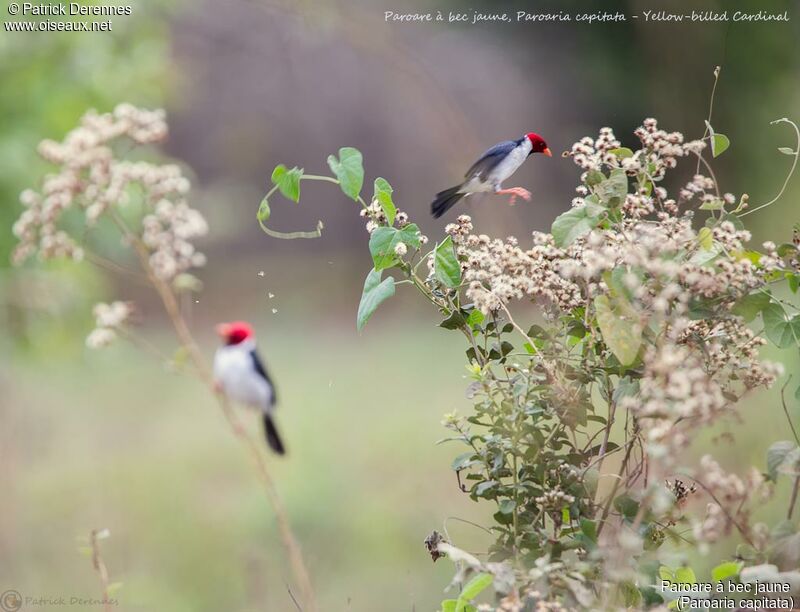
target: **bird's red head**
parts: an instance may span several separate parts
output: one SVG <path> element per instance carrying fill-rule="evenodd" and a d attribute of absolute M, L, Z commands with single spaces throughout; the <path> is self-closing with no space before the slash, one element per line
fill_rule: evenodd
<path fill-rule="evenodd" d="M 219 324 L 216 328 L 217 333 L 227 345 L 236 345 L 253 337 L 254 333 L 252 327 L 247 322 L 241 321 L 236 321 L 232 322 Z"/>
<path fill-rule="evenodd" d="M 544 139 L 539 135 L 532 132 L 525 135 L 530 140 L 532 147 L 531 153 L 542 153 L 548 157 L 552 157 L 552 153 Z"/>

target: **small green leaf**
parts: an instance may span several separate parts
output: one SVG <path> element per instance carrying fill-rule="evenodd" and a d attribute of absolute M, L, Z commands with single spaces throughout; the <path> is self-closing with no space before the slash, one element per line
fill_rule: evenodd
<path fill-rule="evenodd" d="M 621 159 L 629 158 L 633 156 L 633 151 L 626 147 L 622 147 L 618 148 L 612 149 L 608 152 Z"/>
<path fill-rule="evenodd" d="M 597 185 L 594 190 L 601 202 L 610 206 L 618 206 L 625 199 L 628 189 L 628 179 L 625 171 L 618 168 L 611 171 L 609 178 L 605 179 Z"/>
<path fill-rule="evenodd" d="M 381 281 L 382 272 L 372 269 L 366 278 L 358 310 L 357 319 L 357 329 L 361 331 L 371 316 L 382 302 L 395 294 L 395 281 L 391 276 Z"/>
<path fill-rule="evenodd" d="M 442 608 L 441 612 L 455 612 L 457 603 L 457 600 L 453 599 L 447 599 L 441 603 Z M 475 612 L 478 610 L 473 606 L 468 604 L 463 608 L 463 612 Z"/>
<path fill-rule="evenodd" d="M 779 441 L 772 444 L 767 451 L 767 474 L 771 481 L 775 481 L 782 465 L 791 457 L 793 452 L 797 449 L 797 445 L 791 441 Z"/>
<path fill-rule="evenodd" d="M 786 312 L 780 304 L 776 302 L 771 302 L 762 312 L 766 336 L 779 348 L 786 348 L 795 344 L 800 343 L 800 315 L 788 318 Z"/>
<path fill-rule="evenodd" d="M 269 220 L 271 212 L 269 204 L 267 197 L 264 197 L 261 202 L 257 213 L 257 217 L 260 222 L 264 223 Z"/>
<path fill-rule="evenodd" d="M 746 561 L 752 561 L 759 557 L 759 552 L 749 544 L 738 544 L 736 550 L 736 557 L 742 559 Z"/>
<path fill-rule="evenodd" d="M 713 157 L 715 158 L 722 154 L 731 145 L 728 137 L 720 133 L 716 133 L 710 123 L 706 119 L 705 124 L 710 136 L 711 148 Z"/>
<path fill-rule="evenodd" d="M 350 147 L 344 147 L 339 149 L 339 158 L 332 154 L 328 158 L 328 165 L 339 181 L 342 191 L 353 200 L 357 201 L 363 184 L 364 174 L 362 154 L 357 149 Z"/>
<path fill-rule="evenodd" d="M 780 147 L 779 146 L 778 151 L 786 155 L 795 156 L 797 155 L 797 152 L 788 147 Z"/>
<path fill-rule="evenodd" d="M 480 324 L 485 320 L 485 316 L 479 309 L 473 309 L 470 313 L 467 319 L 467 324 L 472 327 Z"/>
<path fill-rule="evenodd" d="M 499 511 L 503 514 L 509 514 L 513 513 L 513 512 L 516 507 L 516 501 L 512 499 L 506 499 L 501 501 L 499 505 Z"/>
<path fill-rule="evenodd" d="M 394 248 L 401 242 L 409 247 L 418 248 L 420 244 L 420 233 L 416 224 L 408 224 L 401 229 L 383 226 L 376 228 L 370 236 L 369 247 L 376 270 L 379 271 L 393 266 L 399 261 Z"/>
<path fill-rule="evenodd" d="M 742 567 L 742 563 L 729 561 L 730 562 L 724 562 L 713 568 L 711 573 L 713 581 L 718 582 L 734 577 L 738 574 Z"/>
<path fill-rule="evenodd" d="M 597 540 L 597 526 L 596 522 L 585 518 L 582 518 L 580 524 L 581 532 L 594 542 L 598 541 Z"/>
<path fill-rule="evenodd" d="M 280 192 L 288 199 L 295 202 L 299 202 L 300 194 L 300 179 L 303 174 L 303 169 L 295 167 L 291 169 L 287 169 L 285 165 L 281 164 L 274 169 L 271 179 L 274 184 L 278 186 Z"/>
<path fill-rule="evenodd" d="M 464 587 L 459 595 L 455 610 L 455 612 L 463 612 L 470 601 L 479 595 L 485 589 L 493 583 L 493 575 L 486 573 L 479 573 L 474 576 Z"/>
<path fill-rule="evenodd" d="M 600 222 L 604 209 L 596 204 L 587 204 L 573 208 L 557 217 L 553 223 L 551 231 L 556 245 L 563 248 L 567 246 L 579 237 L 589 232 L 597 226 Z"/>
<path fill-rule="evenodd" d="M 377 200 L 384 212 L 387 218 L 387 222 L 389 226 L 393 225 L 396 216 L 397 210 L 392 198 L 393 189 L 386 179 L 379 177 L 374 180 L 374 192 L 373 199 Z"/>
<path fill-rule="evenodd" d="M 694 571 L 689 567 L 680 567 L 675 570 L 675 581 L 682 584 L 696 584 L 697 580 Z"/>
<path fill-rule="evenodd" d="M 439 327 L 450 330 L 455 330 L 463 327 L 466 323 L 466 319 L 463 315 L 462 312 L 456 309 L 457 310 L 453 310 L 451 314 L 439 324 Z"/>
<path fill-rule="evenodd" d="M 745 229 L 744 224 L 740 218 L 736 215 L 732 213 L 727 212 L 723 212 L 720 217 L 719 222 L 729 221 L 734 225 L 735 229 L 740 231 Z"/>
<path fill-rule="evenodd" d="M 605 175 L 598 170 L 588 170 L 585 181 L 587 185 L 591 187 L 600 183 L 605 179 Z"/>
<path fill-rule="evenodd" d="M 720 210 L 724 209 L 724 201 L 720 199 L 714 199 L 702 203 L 699 208 L 701 210 L 713 211 Z"/>
<path fill-rule="evenodd" d="M 470 466 L 473 462 L 474 451 L 468 451 L 457 456 L 453 461 L 451 465 L 451 469 L 455 471 L 459 471 L 464 469 Z"/>
<path fill-rule="evenodd" d="M 499 484 L 496 480 L 486 481 L 482 482 L 475 487 L 474 492 L 475 496 L 481 496 L 487 491 L 495 487 Z"/>
<path fill-rule="evenodd" d="M 435 278 L 447 286 L 453 288 L 461 284 L 461 268 L 456 256 L 451 236 L 448 235 L 444 240 L 435 247 L 434 264 L 434 272 Z"/>
<path fill-rule="evenodd" d="M 181 293 L 192 292 L 197 293 L 201 292 L 203 288 L 203 284 L 201 280 L 192 274 L 184 272 L 184 273 L 179 274 L 173 279 L 172 284 L 177 293 Z"/>
<path fill-rule="evenodd" d="M 732 309 L 733 313 L 743 318 L 747 322 L 751 321 L 771 303 L 771 296 L 767 293 L 760 291 L 756 292 L 746 295 L 738 300 Z"/>
<path fill-rule="evenodd" d="M 715 133 L 712 137 L 711 144 L 712 154 L 714 158 L 718 157 L 720 155 L 729 148 L 730 144 L 729 138 L 725 135 L 721 133 Z"/>
<path fill-rule="evenodd" d="M 665 580 L 673 583 L 675 579 L 675 575 L 672 569 L 666 566 L 660 566 L 658 571 L 658 575 L 661 580 Z"/>
<path fill-rule="evenodd" d="M 627 300 L 622 296 L 616 296 L 612 298 L 602 295 L 594 299 L 597 321 L 605 343 L 624 367 L 630 365 L 636 360 L 641 346 L 643 329 L 636 312 Z"/>
<path fill-rule="evenodd" d="M 634 583 L 630 581 L 624 581 L 618 584 L 626 608 L 630 609 L 631 608 L 637 609 L 641 603 L 642 597 L 641 593 Z"/>
<path fill-rule="evenodd" d="M 707 251 L 712 249 L 713 243 L 713 234 L 711 230 L 707 227 L 702 227 L 699 231 L 697 235 L 698 242 L 703 249 Z"/>
<path fill-rule="evenodd" d="M 623 494 L 615 498 L 613 504 L 615 509 L 627 519 L 630 520 L 634 520 L 639 511 L 640 505 L 636 500 L 627 495 Z"/>

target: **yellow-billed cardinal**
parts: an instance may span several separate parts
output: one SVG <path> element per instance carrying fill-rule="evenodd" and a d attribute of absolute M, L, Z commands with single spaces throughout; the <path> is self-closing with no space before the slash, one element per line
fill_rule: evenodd
<path fill-rule="evenodd" d="M 224 344 L 216 352 L 213 366 L 215 386 L 231 400 L 257 409 L 262 412 L 267 443 L 278 454 L 285 454 L 285 449 L 274 423 L 273 416 L 277 399 L 275 388 L 256 350 L 256 343 L 252 327 L 248 323 L 241 321 L 219 324 L 216 329 Z"/>
<path fill-rule="evenodd" d="M 473 193 L 486 192 L 511 195 L 510 203 L 512 206 L 518 196 L 529 201 L 531 193 L 521 187 L 502 189 L 502 182 L 511 176 L 532 153 L 542 153 L 550 158 L 552 154 L 543 138 L 537 134 L 531 132 L 516 140 L 504 141 L 490 148 L 475 162 L 465 175 L 466 180 L 461 184 L 438 193 L 431 206 L 431 212 L 435 218 L 439 218 L 462 198 Z"/>

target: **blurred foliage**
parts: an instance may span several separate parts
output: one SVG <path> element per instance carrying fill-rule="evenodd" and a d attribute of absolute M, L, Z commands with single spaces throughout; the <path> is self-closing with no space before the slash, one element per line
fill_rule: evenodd
<path fill-rule="evenodd" d="M 9 254 L 16 240 L 9 230 L 21 210 L 18 200 L 19 193 L 49 169 L 35 153 L 38 142 L 45 138 L 60 139 L 88 107 L 104 111 L 124 100 L 147 107 L 163 105 L 172 74 L 168 60 L 169 34 L 166 9 L 171 3 L 160 0 L 145 7 L 134 6 L 132 15 L 113 18 L 113 34 L 98 32 L 77 33 L 70 32 L 5 33 L 0 38 L 0 113 L 3 117 L 0 142 L 0 227 L 6 228 L 0 233 L 0 324 L 14 330 L 18 339 L 24 338 L 29 328 L 26 323 L 32 313 L 42 310 L 44 303 L 36 300 L 26 301 L 27 292 L 20 292 L 20 273 L 9 268 Z M 68 314 L 60 300 L 51 300 L 45 312 L 62 317 Z M 73 281 L 84 283 L 76 275 Z M 84 273 L 84 280 L 94 282 Z M 33 337 L 26 339 L 33 346 Z"/>

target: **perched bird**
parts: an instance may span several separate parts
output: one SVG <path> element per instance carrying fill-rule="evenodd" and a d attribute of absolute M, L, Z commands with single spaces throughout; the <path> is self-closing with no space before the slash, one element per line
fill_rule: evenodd
<path fill-rule="evenodd" d="M 502 189 L 502 182 L 508 178 L 520 167 L 531 153 L 541 153 L 552 158 L 552 154 L 543 138 L 537 134 L 531 132 L 516 140 L 504 141 L 490 148 L 475 162 L 465 175 L 466 180 L 461 184 L 438 193 L 431 206 L 431 212 L 435 218 L 439 218 L 462 198 L 473 193 L 486 192 L 511 195 L 510 204 L 514 205 L 517 196 L 529 201 L 531 193 L 521 187 Z"/>
<path fill-rule="evenodd" d="M 252 327 L 248 323 L 241 321 L 219 324 L 216 329 L 224 344 L 216 351 L 213 367 L 215 386 L 231 400 L 257 409 L 262 412 L 267 444 L 278 454 L 285 454 L 285 449 L 273 420 L 273 415 L 277 399 L 275 388 L 257 352 L 255 339 Z"/>

